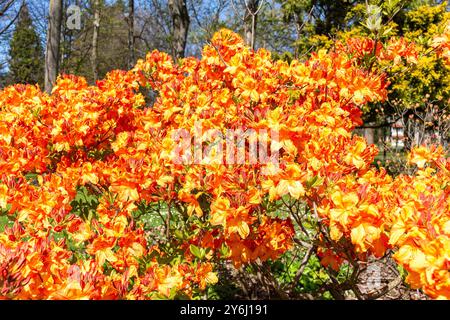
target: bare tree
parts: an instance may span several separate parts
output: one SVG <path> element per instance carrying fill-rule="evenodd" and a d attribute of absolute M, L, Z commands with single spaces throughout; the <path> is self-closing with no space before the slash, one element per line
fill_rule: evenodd
<path fill-rule="evenodd" d="M 190 31 L 188 37 L 189 47 L 187 51 L 189 55 L 200 56 L 203 46 L 208 43 L 215 33 L 221 28 L 225 26 L 225 22 L 222 20 L 224 15 L 228 14 L 227 10 L 230 9 L 228 0 L 216 0 L 214 7 L 209 0 L 192 0 L 188 2 L 191 19 Z M 233 29 L 232 24 L 228 28 Z"/>
<path fill-rule="evenodd" d="M 136 58 L 145 56 L 150 51 L 157 49 L 166 52 L 173 52 L 173 47 L 171 43 L 172 35 L 172 20 L 166 0 L 152 0 L 150 1 L 145 1 L 140 3 L 139 8 L 135 8 L 134 25 L 135 52 Z"/>
<path fill-rule="evenodd" d="M 258 14 L 262 8 L 264 4 L 264 0 L 243 0 L 243 4 L 245 12 L 242 18 L 244 25 L 244 37 L 246 44 L 250 46 L 253 49 L 255 49 L 256 30 L 257 24 L 257 20 Z M 240 17 L 239 11 L 235 4 L 235 0 L 232 0 L 231 2 L 236 14 Z"/>
<path fill-rule="evenodd" d="M 47 39 L 46 49 L 45 72 L 45 91 L 50 94 L 56 81 L 59 69 L 59 60 L 60 44 L 62 21 L 62 8 L 63 10 L 62 0 L 50 0 Z"/>
<path fill-rule="evenodd" d="M 189 14 L 186 3 L 186 0 L 168 0 L 169 10 L 172 18 L 173 28 L 173 54 L 176 59 L 184 57 L 187 39 L 188 32 L 190 21 Z"/>
<path fill-rule="evenodd" d="M 28 1 L 28 5 L 30 9 L 30 15 L 32 16 L 33 22 L 38 33 L 42 35 L 42 44 L 44 48 L 46 44 L 46 34 L 48 30 L 48 23 L 49 5 L 48 1 Z"/>
<path fill-rule="evenodd" d="M 13 10 L 14 4 L 18 1 L 14 0 L 0 0 L 0 18 L 2 18 L 6 16 L 9 10 L 10 12 L 12 8 Z M 18 17 L 20 13 L 20 10 L 17 10 L 15 14 L 12 19 L 7 19 L 9 20 L 6 24 L 1 26 L 0 29 L 0 35 L 1 35 L 7 31 L 14 23 Z M 22 0 L 20 6 L 19 5 L 20 9 L 24 4 L 24 0 Z"/>
<path fill-rule="evenodd" d="M 244 20 L 245 20 L 245 41 L 247 45 L 249 45 L 253 50 L 255 47 L 256 28 L 257 20 L 257 15 L 259 11 L 259 0 L 249 0 L 248 2 L 244 1 L 246 9 L 246 12 Z M 263 3 L 262 0 L 261 3 Z"/>
<path fill-rule="evenodd" d="M 91 58 L 92 72 L 94 81 L 96 81 L 98 78 L 98 37 L 100 25 L 100 0 L 94 0 L 93 8 L 94 10 L 93 31 L 92 44 L 92 53 Z"/>
<path fill-rule="evenodd" d="M 128 59 L 128 68 L 132 68 L 134 64 L 136 59 L 135 44 L 134 19 L 135 21 L 135 5 L 134 0 L 129 0 L 128 3 L 128 52 L 129 50 Z"/>
<path fill-rule="evenodd" d="M 0 0 L 0 87 L 4 86 L 3 80 L 5 75 L 7 71 L 8 61 L 8 50 L 9 46 L 8 44 L 12 35 L 14 28 L 11 28 L 17 20 L 19 16 L 20 9 L 26 0 Z"/>
<path fill-rule="evenodd" d="M 0 3 L 0 17 L 4 15 L 8 10 L 10 8 L 11 8 L 15 1 L 16 0 L 1 0 Z"/>

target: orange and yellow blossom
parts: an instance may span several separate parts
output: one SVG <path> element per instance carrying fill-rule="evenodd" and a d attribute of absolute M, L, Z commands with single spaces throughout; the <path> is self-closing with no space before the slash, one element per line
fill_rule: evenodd
<path fill-rule="evenodd" d="M 130 71 L 114 71 L 90 87 L 82 77 L 61 76 L 51 95 L 44 94 L 37 87 L 18 85 L 6 88 L 0 94 L 0 208 L 14 222 L 0 233 L 0 297 L 11 299 L 132 299 L 173 298 L 180 294 L 190 297 L 217 282 L 214 261 L 219 258 L 230 259 L 236 267 L 258 260 L 276 259 L 292 246 L 294 234 L 292 218 L 273 218 L 268 205 L 287 199 L 304 202 L 318 213 L 321 224 L 329 230 L 332 241 L 349 240 L 357 256 L 371 254 L 380 257 L 390 248 L 396 249 L 395 258 L 409 271 L 408 282 L 435 298 L 448 298 L 448 238 L 449 230 L 447 189 L 439 179 L 448 179 L 448 162 L 423 151 L 414 150 L 410 162 L 422 165 L 426 161 L 435 161 L 436 169 L 422 167 L 416 175 L 393 178 L 370 167 L 377 150 L 360 138 L 352 136 L 352 130 L 361 123 L 361 106 L 386 99 L 388 82 L 384 73 L 361 66 L 361 58 L 372 51 L 381 62 L 398 55 L 414 63 L 415 49 L 403 40 L 393 40 L 385 47 L 365 39 L 355 39 L 339 44 L 332 51 L 320 50 L 304 62 L 274 61 L 267 50 L 250 50 L 239 36 L 227 30 L 220 30 L 203 50 L 201 58 L 181 59 L 176 65 L 168 54 L 152 51 Z M 175 160 L 172 152 L 177 143 L 172 135 L 179 130 L 207 139 L 209 129 L 225 134 L 228 129 L 277 131 L 278 168 L 272 163 L 251 163 L 249 147 L 245 147 L 245 160 L 237 165 L 218 160 L 213 163 L 186 163 Z M 344 259 L 331 248 L 319 248 L 322 262 L 336 268 Z M 191 243 L 210 249 L 204 257 L 195 257 L 189 250 Z M 161 219 L 159 229 L 150 226 L 139 215 Z M 181 252 L 172 261 L 161 241 Z M 203 132 L 197 133 L 195 123 L 202 123 Z M 220 254 L 221 246 L 229 249 L 229 255 Z M 193 145 L 182 149 L 187 159 L 188 147 L 194 153 Z M 158 93 L 153 96 L 143 94 L 149 90 Z"/>

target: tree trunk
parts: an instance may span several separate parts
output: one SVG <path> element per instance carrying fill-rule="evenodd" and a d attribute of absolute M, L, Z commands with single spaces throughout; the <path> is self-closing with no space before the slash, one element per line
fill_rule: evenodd
<path fill-rule="evenodd" d="M 185 51 L 190 20 L 189 15 L 186 4 L 186 0 L 169 0 L 169 10 L 172 18 L 173 28 L 173 54 L 176 59 L 183 58 L 185 55 Z"/>
<path fill-rule="evenodd" d="M 374 134 L 374 129 L 372 128 L 367 128 L 365 129 L 364 130 L 364 136 L 368 144 L 373 144 L 375 143 Z"/>
<path fill-rule="evenodd" d="M 50 94 L 56 81 L 59 69 L 59 61 L 60 43 L 62 20 L 62 0 L 50 0 L 49 11 L 49 16 L 47 38 L 46 49 L 45 72 L 45 91 Z"/>
<path fill-rule="evenodd" d="M 245 26 L 245 31 L 244 29 L 245 37 L 245 43 L 253 49 L 255 48 L 256 29 L 257 23 L 257 17 L 259 4 L 259 0 L 245 0 L 246 11 L 244 20 Z"/>
<path fill-rule="evenodd" d="M 135 54 L 135 42 L 134 25 L 134 21 L 135 7 L 134 0 L 129 0 L 128 3 L 128 53 L 129 51 L 128 58 L 128 67 L 131 69 L 134 65 L 136 61 Z"/>
<path fill-rule="evenodd" d="M 100 0 L 94 0 L 94 18 L 93 22 L 94 28 L 93 27 L 92 49 L 91 62 L 92 68 L 92 72 L 94 81 L 97 81 L 98 79 L 98 37 L 100 25 Z"/>

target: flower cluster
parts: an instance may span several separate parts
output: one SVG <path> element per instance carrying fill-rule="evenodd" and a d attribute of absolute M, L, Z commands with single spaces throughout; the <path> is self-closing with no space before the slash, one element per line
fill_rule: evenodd
<path fill-rule="evenodd" d="M 369 252 L 381 257 L 388 248 L 399 247 L 396 258 L 410 273 L 408 281 L 433 296 L 448 297 L 448 203 L 442 180 L 448 167 L 443 158 L 435 160 L 442 173 L 424 169 L 415 176 L 395 179 L 370 167 L 378 150 L 360 137 L 352 135 L 352 130 L 361 123 L 361 106 L 387 98 L 388 81 L 383 73 L 362 63 L 362 57 L 369 54 L 384 62 L 397 55 L 412 63 L 416 55 L 413 46 L 402 40 L 392 40 L 385 46 L 362 39 L 353 39 L 328 51 L 320 50 L 305 62 L 274 61 L 266 49 L 250 50 L 239 36 L 227 30 L 220 30 L 203 50 L 201 59 L 187 58 L 176 64 L 167 54 L 156 51 L 150 53 L 130 71 L 114 71 L 94 86 L 88 86 L 84 79 L 71 76 L 61 76 L 50 96 L 33 86 L 15 85 L 0 92 L 0 209 L 9 222 L 0 235 L 0 297 L 14 299 L 146 299 L 158 297 L 193 296 L 218 281 L 214 268 L 217 259 L 228 259 L 237 267 L 256 260 L 275 259 L 291 247 L 295 233 L 292 218 L 277 217 L 277 208 L 287 198 L 306 203 L 329 232 L 330 239 L 317 253 L 335 267 L 339 266 L 330 257 L 346 238 L 352 244 L 355 254 L 362 258 Z M 267 140 L 270 161 L 262 163 L 251 161 L 253 136 L 245 132 L 277 132 Z M 222 151 L 232 149 L 239 140 L 243 147 L 243 162 L 230 164 Z M 215 140 L 210 133 L 225 135 L 230 128 L 245 133 L 230 140 Z M 185 163 L 176 157 L 188 157 L 198 152 L 207 160 L 201 163 Z M 179 132 L 184 132 L 198 141 L 180 148 Z M 147 218 L 159 221 L 155 227 Z M 328 235 L 324 232 L 319 237 L 325 241 Z M 238 148 L 230 153 L 238 156 Z"/>

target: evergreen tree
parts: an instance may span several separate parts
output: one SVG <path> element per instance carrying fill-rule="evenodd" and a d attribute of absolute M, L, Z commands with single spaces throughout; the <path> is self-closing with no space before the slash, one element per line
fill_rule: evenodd
<path fill-rule="evenodd" d="M 40 39 L 34 28 L 27 5 L 25 4 L 21 7 L 19 16 L 10 42 L 9 57 L 10 57 L 9 64 L 8 83 L 11 84 L 19 83 L 30 84 L 38 84 L 42 86 L 44 75 L 44 57 Z"/>

